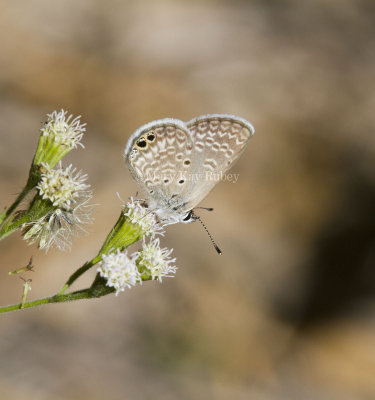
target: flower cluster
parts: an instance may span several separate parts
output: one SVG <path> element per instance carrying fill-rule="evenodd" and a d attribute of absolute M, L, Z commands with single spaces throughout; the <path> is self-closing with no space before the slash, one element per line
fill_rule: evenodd
<path fill-rule="evenodd" d="M 107 286 L 115 288 L 117 296 L 119 292 L 126 290 L 124 288 L 130 288 L 138 283 L 142 283 L 141 275 L 140 274 L 135 263 L 136 254 L 134 253 L 129 257 L 126 251 L 122 253 L 118 248 L 117 251 L 108 255 L 103 255 L 98 271 L 101 276 L 107 280 Z"/>
<path fill-rule="evenodd" d="M 85 230 L 85 225 L 92 222 L 91 213 L 94 206 L 89 203 L 92 197 L 92 192 L 87 182 L 87 175 L 70 165 L 64 169 L 60 160 L 70 151 L 82 145 L 81 140 L 86 129 L 80 121 L 80 116 L 75 117 L 62 110 L 47 115 L 47 121 L 41 129 L 37 148 L 30 169 L 26 184 L 11 206 L 0 212 L 0 240 L 19 229 L 22 230 L 24 240 L 30 244 L 37 243 L 39 248 L 48 251 L 53 245 L 62 251 L 71 245 L 71 237 Z M 112 228 L 96 256 L 74 272 L 57 294 L 46 299 L 35 300 L 26 302 L 31 280 L 22 278 L 24 282 L 22 303 L 0 308 L 0 312 L 4 312 L 34 306 L 48 302 L 59 302 L 104 296 L 115 291 L 116 295 L 144 281 L 151 280 L 162 282 L 163 278 L 174 277 L 177 270 L 176 259 L 171 257 L 173 249 L 161 248 L 159 238 L 154 238 L 158 234 L 163 235 L 165 226 L 144 200 L 135 200 L 131 197 L 129 202 L 122 206 L 118 220 Z M 69 293 L 64 294 L 82 274 L 95 265 L 98 273 L 90 287 Z M 9 272 L 9 276 L 33 270 L 32 257 L 28 265 Z M 142 248 L 128 255 L 128 246 L 143 239 Z M 26 210 L 19 210 L 20 205 L 27 197 L 30 201 Z"/>
<path fill-rule="evenodd" d="M 8 229 L 16 229 L 20 227 L 23 229 L 24 239 L 31 243 L 38 242 L 39 247 L 47 250 L 53 245 L 60 249 L 64 249 L 70 246 L 71 236 L 85 230 L 83 226 L 92 221 L 90 214 L 93 206 L 88 203 L 92 196 L 91 186 L 86 183 L 87 176 L 70 165 L 64 169 L 61 164 L 61 159 L 71 150 L 79 146 L 84 147 L 81 141 L 87 125 L 80 122 L 80 116 L 76 117 L 67 114 L 67 111 L 62 110 L 59 112 L 55 111 L 47 115 L 47 121 L 42 128 L 41 132 L 26 186 L 23 192 L 27 194 L 36 191 L 35 195 L 31 201 L 28 209 L 17 213 L 17 218 L 9 220 L 4 226 Z"/>
<path fill-rule="evenodd" d="M 73 115 L 69 115 L 67 118 L 67 112 L 62 109 L 60 112 L 54 111 L 51 114 L 47 114 L 47 121 L 44 125 L 41 131 L 42 136 L 52 136 L 57 144 L 63 145 L 72 149 L 76 148 L 78 144 L 83 148 L 85 147 L 80 142 L 86 129 L 86 123 L 82 124 L 80 122 L 80 116 L 73 118 Z"/>
<path fill-rule="evenodd" d="M 33 200 L 27 213 L 32 216 L 31 220 L 24 223 L 22 227 L 24 228 L 24 239 L 31 244 L 39 241 L 39 248 L 48 250 L 52 245 L 62 250 L 70 246 L 72 236 L 84 231 L 84 225 L 92 222 L 91 216 L 92 206 L 88 203 L 92 196 L 89 185 L 85 183 L 88 176 L 78 172 L 69 165 L 66 169 L 62 169 L 61 162 L 57 169 L 51 169 L 47 164 L 43 164 L 44 171 L 41 175 L 40 181 L 36 187 L 37 193 Z"/>
<path fill-rule="evenodd" d="M 87 179 L 87 175 L 83 175 L 81 171 L 76 173 L 76 169 L 73 168 L 71 163 L 64 171 L 60 163 L 59 168 L 55 169 L 51 169 L 47 164 L 43 164 L 45 171 L 41 176 L 41 178 L 36 188 L 42 198 L 50 200 L 53 205 L 58 207 L 69 208 L 73 204 L 79 201 L 79 199 L 91 197 L 91 191 L 88 191 L 90 185 L 84 183 Z"/>
<path fill-rule="evenodd" d="M 144 200 L 134 200 L 132 196 L 129 202 L 125 204 L 123 213 L 133 224 L 138 225 L 141 230 L 143 231 L 145 236 L 149 236 L 153 237 L 155 234 L 159 234 L 163 235 L 164 231 L 162 226 L 158 221 L 156 215 L 144 206 Z"/>
<path fill-rule="evenodd" d="M 173 249 L 162 248 L 161 250 L 160 245 L 159 237 L 147 243 L 143 242 L 143 250 L 139 253 L 139 257 L 137 259 L 137 264 L 139 269 L 142 273 L 143 278 L 148 278 L 150 275 L 152 280 L 157 280 L 162 283 L 162 277 L 172 277 L 171 274 L 175 274 L 177 269 L 176 265 L 169 265 L 177 260 L 174 257 L 173 260 L 170 256 L 173 250 Z"/>
<path fill-rule="evenodd" d="M 81 202 L 77 202 L 70 208 L 56 208 L 48 212 L 38 219 L 23 224 L 23 237 L 30 245 L 38 241 L 38 247 L 47 251 L 51 247 L 55 247 L 61 250 L 70 249 L 72 237 L 82 232 L 86 232 L 84 226 L 93 222 L 91 215 L 93 205 L 88 204 L 88 199 Z"/>
<path fill-rule="evenodd" d="M 73 118 L 72 115 L 67 116 L 67 111 L 62 110 L 59 112 L 55 111 L 47 115 L 47 121 L 41 129 L 41 132 L 37 148 L 33 162 L 33 166 L 39 166 L 43 163 L 47 164 L 52 168 L 70 151 L 78 146 L 84 147 L 81 140 L 86 129 L 86 124 L 81 124 L 80 120 L 80 116 Z"/>
<path fill-rule="evenodd" d="M 134 253 L 129 257 L 126 250 L 122 252 L 118 249 L 108 255 L 103 255 L 98 269 L 99 275 L 107 280 L 106 286 L 113 287 L 116 291 L 116 296 L 120 292 L 145 280 L 157 280 L 162 283 L 162 277 L 174 277 L 171 275 L 176 273 L 177 267 L 169 264 L 176 262 L 176 259 L 171 259 L 170 255 L 174 249 L 169 250 L 165 248 L 161 250 L 159 239 L 155 239 L 146 245 L 144 240 L 142 250 Z"/>

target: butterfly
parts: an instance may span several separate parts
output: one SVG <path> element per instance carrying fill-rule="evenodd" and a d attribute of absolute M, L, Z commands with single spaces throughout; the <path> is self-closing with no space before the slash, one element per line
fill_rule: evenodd
<path fill-rule="evenodd" d="M 147 207 L 156 214 L 161 222 L 166 225 L 180 222 L 187 223 L 195 221 L 198 217 L 194 213 L 193 209 L 210 191 L 224 174 L 240 156 L 254 133 L 254 129 L 250 122 L 237 116 L 224 114 L 211 114 L 197 117 L 187 122 L 171 118 L 167 118 L 149 122 L 135 131 L 129 139 L 124 152 L 126 162 L 131 174 L 144 194 Z"/>

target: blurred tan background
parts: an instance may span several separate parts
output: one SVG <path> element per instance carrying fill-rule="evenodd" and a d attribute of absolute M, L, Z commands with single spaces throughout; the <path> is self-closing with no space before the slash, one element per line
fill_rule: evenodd
<path fill-rule="evenodd" d="M 219 258 L 200 224 L 170 226 L 161 244 L 173 248 L 179 268 L 175 279 L 148 283 L 119 295 L 95 300 L 50 306 L 0 316 L 0 399 L 60 400 L 71 399 L 322 399 L 375 399 L 375 163 L 375 71 L 375 5 L 371 0 L 239 1 L 137 1 L 38 0 L 15 2 L 0 0 L 0 205 L 6 206 L 23 186 L 45 114 L 63 108 L 87 121 L 86 149 L 74 151 L 64 160 L 87 172 L 95 193 L 95 222 L 88 235 L 76 240 L 70 254 L 53 250 L 46 254 L 26 245 L 18 233 L 0 243 L 0 304 L 20 302 L 23 282 L 6 272 L 26 264 L 32 254 L 36 265 L 29 299 L 53 295 L 76 268 L 95 254 L 117 217 L 121 206 L 116 191 L 125 199 L 137 190 L 123 162 L 122 151 L 131 132 L 151 120 L 170 116 L 186 120 L 205 113 L 232 113 L 252 121 L 257 132 L 232 172 L 241 174 L 237 184 L 221 182 L 201 204 L 215 208 L 214 213 L 201 213 L 224 255 Z M 85 288 L 96 274 L 93 270 L 74 287 Z"/>

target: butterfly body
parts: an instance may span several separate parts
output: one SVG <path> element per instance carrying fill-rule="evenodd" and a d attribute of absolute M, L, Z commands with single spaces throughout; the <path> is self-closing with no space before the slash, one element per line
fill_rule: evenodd
<path fill-rule="evenodd" d="M 190 223 L 196 219 L 191 210 L 204 198 L 217 182 L 217 177 L 225 173 L 240 156 L 254 132 L 254 128 L 248 121 L 232 115 L 222 114 L 211 114 L 195 118 L 187 123 L 177 119 L 167 118 L 151 122 L 143 126 L 134 132 L 129 139 L 124 154 L 126 162 L 131 173 L 143 192 L 148 206 L 159 218 L 165 224 L 172 224 L 180 222 Z"/>

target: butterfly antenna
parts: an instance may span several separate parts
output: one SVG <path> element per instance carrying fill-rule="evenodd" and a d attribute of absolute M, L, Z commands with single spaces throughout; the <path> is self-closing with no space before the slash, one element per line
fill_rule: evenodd
<path fill-rule="evenodd" d="M 193 209 L 203 209 L 207 211 L 213 211 L 214 209 L 210 207 L 209 208 L 205 207 L 196 207 Z"/>
<path fill-rule="evenodd" d="M 211 235 L 206 226 L 199 216 L 195 214 L 194 213 L 194 217 L 199 220 L 203 227 L 207 233 L 215 249 L 219 255 L 222 255 L 222 253 L 220 249 L 216 244 Z"/>

